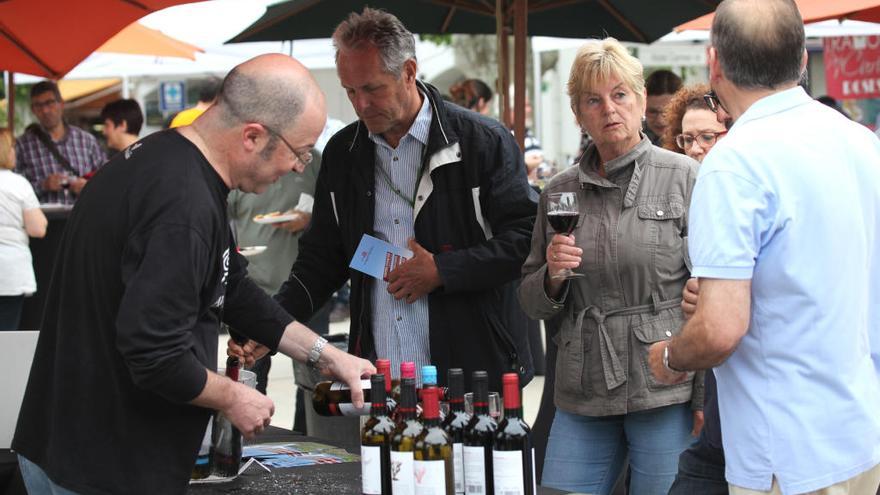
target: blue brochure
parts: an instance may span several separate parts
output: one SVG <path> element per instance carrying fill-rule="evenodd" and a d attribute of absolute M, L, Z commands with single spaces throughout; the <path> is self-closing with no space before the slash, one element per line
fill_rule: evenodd
<path fill-rule="evenodd" d="M 349 267 L 378 279 L 387 281 L 389 273 L 399 265 L 412 257 L 413 253 L 408 249 L 395 246 L 383 240 L 364 234 L 351 261 Z"/>

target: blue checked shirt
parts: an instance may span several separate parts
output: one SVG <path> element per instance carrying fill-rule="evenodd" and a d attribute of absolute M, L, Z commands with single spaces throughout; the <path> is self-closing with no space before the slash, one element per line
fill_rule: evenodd
<path fill-rule="evenodd" d="M 369 134 L 370 138 L 375 144 L 375 205 L 374 228 L 377 237 L 397 246 L 406 247 L 409 239 L 414 237 L 414 214 L 412 201 L 428 138 L 432 112 L 427 98 L 423 97 L 422 106 L 408 133 L 401 139 L 396 149 L 392 148 L 381 135 Z M 388 283 L 378 279 L 373 285 L 372 298 L 374 306 L 372 313 L 373 335 L 376 346 L 377 357 L 390 359 L 392 364 L 392 376 L 399 378 L 400 362 L 405 361 L 414 361 L 417 369 L 430 363 L 429 334 L 429 306 L 427 296 L 422 297 L 410 305 L 404 299 L 396 300 L 387 291 Z M 392 185 L 400 191 L 400 195 L 392 191 Z"/>
<path fill-rule="evenodd" d="M 16 153 L 16 169 L 21 175 L 25 176 L 34 188 L 40 203 L 60 203 L 73 204 L 76 196 L 71 192 L 65 197 L 64 191 L 53 192 L 44 190 L 41 185 L 49 175 L 56 173 L 70 173 L 65 167 L 58 163 L 52 154 L 36 135 L 30 132 L 26 132 L 17 139 L 15 147 Z M 94 137 L 82 129 L 72 126 L 66 126 L 67 132 L 60 142 L 55 143 L 60 153 L 67 158 L 73 168 L 77 172 L 77 176 L 81 177 L 100 168 L 106 160 L 106 155 Z"/>

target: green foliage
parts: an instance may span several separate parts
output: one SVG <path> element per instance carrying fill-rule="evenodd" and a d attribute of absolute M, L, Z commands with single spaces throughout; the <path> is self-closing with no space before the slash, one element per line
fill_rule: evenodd
<path fill-rule="evenodd" d="M 441 46 L 452 46 L 452 35 L 448 33 L 446 34 L 418 34 L 420 40 L 430 42 L 436 45 Z"/>

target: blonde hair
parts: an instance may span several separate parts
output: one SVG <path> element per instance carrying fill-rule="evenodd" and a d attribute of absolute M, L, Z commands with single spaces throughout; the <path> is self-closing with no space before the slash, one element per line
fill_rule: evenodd
<path fill-rule="evenodd" d="M 622 44 L 614 38 L 609 38 L 591 40 L 580 48 L 572 65 L 567 88 L 571 107 L 576 116 L 579 116 L 578 105 L 581 97 L 600 84 L 614 78 L 618 78 L 631 90 L 635 93 L 639 103 L 644 100 L 645 84 L 642 65 L 638 59 L 632 56 Z"/>
<path fill-rule="evenodd" d="M 11 132 L 6 128 L 0 128 L 0 169 L 6 169 L 11 170 L 15 168 L 14 160 L 11 160 L 11 152 L 14 148 L 15 141 Z"/>

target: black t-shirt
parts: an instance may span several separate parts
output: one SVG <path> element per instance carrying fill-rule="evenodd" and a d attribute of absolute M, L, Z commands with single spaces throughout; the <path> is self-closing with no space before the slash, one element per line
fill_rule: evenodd
<path fill-rule="evenodd" d="M 246 261 L 232 249 L 226 206 L 227 186 L 197 148 L 174 130 L 157 133 L 118 154 L 89 181 L 69 218 L 47 296 L 46 310 L 12 448 L 44 469 L 55 483 L 80 493 L 183 494 L 211 411 L 186 404 L 203 390 L 206 379 L 205 368 L 216 369 L 218 332 L 221 318 L 250 337 L 274 349 L 291 317 L 246 277 Z"/>

